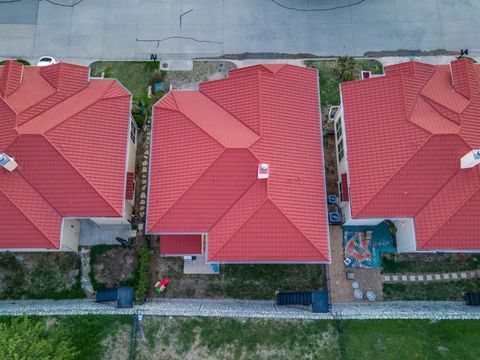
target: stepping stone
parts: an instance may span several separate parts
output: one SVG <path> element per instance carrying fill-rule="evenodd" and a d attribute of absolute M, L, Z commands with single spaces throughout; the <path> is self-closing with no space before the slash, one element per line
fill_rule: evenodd
<path fill-rule="evenodd" d="M 449 274 L 443 274 L 442 276 L 444 280 L 449 280 L 450 278 Z"/>
<path fill-rule="evenodd" d="M 144 211 L 145 210 L 145 206 L 141 205 L 143 206 L 140 206 L 140 211 Z"/>
<path fill-rule="evenodd" d="M 418 281 L 424 281 L 424 276 L 422 275 L 418 275 Z"/>
<path fill-rule="evenodd" d="M 149 154 L 149 150 L 145 150 L 144 155 L 148 156 Z"/>
<path fill-rule="evenodd" d="M 140 217 L 144 217 L 145 216 L 145 212 L 144 211 L 139 213 Z"/>
<path fill-rule="evenodd" d="M 433 279 L 432 275 L 426 275 L 426 279 L 427 281 L 431 281 Z"/>
<path fill-rule="evenodd" d="M 144 225 L 145 224 L 141 223 L 139 224 L 138 225 L 138 230 L 142 231 L 144 227 Z"/>
<path fill-rule="evenodd" d="M 142 179 L 142 185 L 146 185 L 147 184 L 147 180 L 146 179 Z"/>
<path fill-rule="evenodd" d="M 458 274 L 456 273 L 452 273 L 451 276 L 452 279 L 458 279 Z"/>
<path fill-rule="evenodd" d="M 393 281 L 397 282 L 399 279 L 400 278 L 396 275 L 393 275 L 392 278 Z"/>
<path fill-rule="evenodd" d="M 145 199 L 141 199 L 140 201 L 140 205 L 145 205 L 146 203 Z"/>
<path fill-rule="evenodd" d="M 476 272 L 474 271 L 470 271 L 469 273 L 468 271 L 469 277 L 474 278 L 476 276 Z"/>
<path fill-rule="evenodd" d="M 146 197 L 146 196 L 145 192 L 142 192 L 140 196 L 141 199 L 145 199 Z"/>
<path fill-rule="evenodd" d="M 440 274 L 436 274 L 434 275 L 435 279 L 436 280 L 441 280 L 441 278 Z"/>
<path fill-rule="evenodd" d="M 460 277 L 463 279 L 466 279 L 467 278 L 467 274 L 465 272 L 461 272 L 463 273 L 460 273 Z"/>
<path fill-rule="evenodd" d="M 414 275 L 410 275 L 409 278 L 410 281 L 416 281 L 416 276 Z"/>
<path fill-rule="evenodd" d="M 401 278 L 402 281 L 407 281 L 407 276 L 406 275 L 402 275 Z"/>
<path fill-rule="evenodd" d="M 391 280 L 390 276 L 389 275 L 385 275 L 384 277 L 384 281 L 386 282 L 390 282 Z"/>
<path fill-rule="evenodd" d="M 142 165 L 145 166 L 149 165 L 148 164 L 148 161 L 143 161 Z"/>
<path fill-rule="evenodd" d="M 145 165 L 142 169 L 142 173 L 146 173 L 147 172 L 147 168 Z"/>
<path fill-rule="evenodd" d="M 145 191 L 146 189 L 146 185 L 143 185 L 142 187 L 142 191 Z"/>

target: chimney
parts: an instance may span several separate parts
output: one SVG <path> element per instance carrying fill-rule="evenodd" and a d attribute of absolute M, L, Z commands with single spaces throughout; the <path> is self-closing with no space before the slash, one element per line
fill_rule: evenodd
<path fill-rule="evenodd" d="M 471 168 L 479 164 L 480 164 L 480 150 L 476 149 L 471 151 L 465 155 L 461 158 L 461 169 Z"/>
<path fill-rule="evenodd" d="M 265 163 L 262 163 L 258 165 L 258 179 L 267 179 L 269 176 L 269 165 Z"/>
<path fill-rule="evenodd" d="M 3 153 L 1 153 L 0 156 L 0 166 L 11 172 L 17 168 L 19 166 L 18 165 L 13 158 L 9 157 L 7 154 Z"/>

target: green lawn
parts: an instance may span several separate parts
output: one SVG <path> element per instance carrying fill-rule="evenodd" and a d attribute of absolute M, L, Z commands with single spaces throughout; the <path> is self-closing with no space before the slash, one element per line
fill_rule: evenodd
<path fill-rule="evenodd" d="M 480 351 L 480 321 L 461 320 L 457 321 L 440 321 L 436 322 L 419 320 L 371 320 L 367 321 L 346 321 L 338 324 L 342 335 L 340 338 L 343 350 L 342 359 L 374 359 L 389 360 L 406 359 L 410 360 L 447 359 L 478 359 Z"/>
<path fill-rule="evenodd" d="M 150 61 L 98 61 L 90 64 L 91 76 L 100 77 L 103 71 L 105 78 L 117 78 L 125 87 L 131 91 L 134 98 L 140 98 L 146 96 L 147 92 L 147 88 L 151 80 L 154 73 L 159 70 L 159 63 Z"/>
<path fill-rule="evenodd" d="M 412 261 L 395 261 L 395 259 L 390 256 L 382 255 L 382 263 L 383 273 L 430 273 L 453 272 L 480 269 L 480 255 L 473 255 L 462 259 L 454 258 L 449 255 L 445 256 L 433 254 L 419 254 L 418 260 Z"/>
<path fill-rule="evenodd" d="M 462 280 L 444 282 L 416 283 L 402 284 L 384 284 L 383 289 L 384 300 L 431 300 L 435 301 L 446 300 L 462 300 L 462 292 L 480 292 L 480 279 L 468 279 Z"/>
<path fill-rule="evenodd" d="M 359 320 L 316 321 L 210 318 L 154 317 L 145 315 L 143 322 L 143 337 L 136 340 L 136 360 L 149 359 L 238 359 L 244 360 L 267 359 L 283 360 L 298 359 L 337 359 L 344 360 L 367 359 L 372 360 L 423 359 L 428 360 L 447 359 L 476 360 L 480 351 L 480 321 L 462 320 L 440 321 L 414 320 Z M 60 339 L 73 351 L 78 354 L 77 359 L 106 359 L 125 360 L 130 359 L 132 316 L 102 315 L 84 315 L 80 316 L 28 317 L 30 322 L 42 324 L 45 333 L 43 338 Z M 23 348 L 29 344 L 38 344 L 39 339 L 28 339 L 23 331 L 16 339 L 22 342 L 14 347 Z M 0 317 L 0 323 L 11 327 L 12 317 Z M 0 358 L 6 358 L 2 352 L 7 341 L 0 340 Z M 42 357 L 46 360 L 55 360 L 51 357 Z"/>
<path fill-rule="evenodd" d="M 101 359 L 128 359 L 132 325 L 133 320 L 132 316 L 108 315 L 81 315 L 83 316 L 30 317 L 29 319 L 34 323 L 41 322 L 44 327 L 46 338 L 58 338 L 67 341 L 72 348 L 79 353 L 78 359 L 86 359 L 90 360 Z M 11 317 L 0 317 L 0 323 L 10 324 L 13 318 Z M 36 339 L 20 338 L 27 343 L 39 341 Z M 2 349 L 0 346 L 0 359 L 6 359 L 2 354 Z M 47 360 L 56 360 L 53 358 L 41 358 Z M 119 356 L 113 356 L 114 353 Z"/>
<path fill-rule="evenodd" d="M 147 317 L 144 321 L 145 340 L 137 341 L 137 359 L 252 359 L 367 359 L 371 360 L 406 359 L 477 359 L 480 348 L 480 321 L 441 321 L 437 322 L 416 320 L 395 321 L 391 320 L 367 321 L 308 321 L 266 320 L 251 319 L 242 321 L 220 318 L 173 318 Z"/>
<path fill-rule="evenodd" d="M 308 60 L 304 62 L 309 67 L 316 68 L 319 72 L 320 96 L 322 109 L 326 109 L 331 106 L 340 105 L 340 93 L 339 89 L 340 81 L 337 71 L 337 60 Z M 379 61 L 371 59 L 355 59 L 354 76 L 359 79 L 361 69 L 370 71 L 374 74 L 383 74 L 383 67 Z"/>

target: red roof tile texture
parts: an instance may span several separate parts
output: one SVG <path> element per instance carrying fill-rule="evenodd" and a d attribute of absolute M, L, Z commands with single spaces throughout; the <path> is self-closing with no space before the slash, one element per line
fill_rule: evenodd
<path fill-rule="evenodd" d="M 130 94 L 115 80 L 88 79 L 88 67 L 60 63 L 46 67 L 26 67 L 10 60 L 0 70 L 0 153 L 6 153 L 20 165 L 12 173 L 0 168 L 0 219 L 7 224 L 0 231 L 0 248 L 58 248 L 60 244 L 62 217 L 122 217 L 126 170 L 125 165 L 130 114 Z"/>
<path fill-rule="evenodd" d="M 480 198 L 479 166 L 469 169 L 461 169 L 460 160 L 465 154 L 480 147 L 480 67 L 467 59 L 454 60 L 450 65 L 429 65 L 416 62 L 411 62 L 385 67 L 386 76 L 341 84 L 348 159 L 352 216 L 356 218 L 386 218 L 405 217 L 414 218 L 416 234 L 417 250 L 480 250 Z"/>
<path fill-rule="evenodd" d="M 207 248 L 208 260 L 214 262 L 329 262 L 328 231 L 326 217 L 325 192 L 317 75 L 316 70 L 287 65 L 261 65 L 229 71 L 229 78 L 201 83 L 198 91 L 185 91 L 171 92 L 155 105 L 154 113 L 147 229 L 148 233 L 208 233 Z M 257 179 L 257 173 L 260 162 L 269 164 L 269 179 Z"/>

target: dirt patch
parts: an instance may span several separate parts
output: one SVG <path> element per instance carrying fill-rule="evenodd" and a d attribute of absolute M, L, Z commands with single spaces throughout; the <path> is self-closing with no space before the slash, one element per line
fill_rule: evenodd
<path fill-rule="evenodd" d="M 192 71 L 175 71 L 167 72 L 165 79 L 166 86 L 172 86 L 172 89 L 177 90 L 193 90 L 197 88 L 199 82 L 224 78 L 228 75 L 228 70 L 237 68 L 234 63 L 227 61 L 194 61 Z"/>
<path fill-rule="evenodd" d="M 121 285 L 132 285 L 134 280 L 137 263 L 137 258 L 135 248 L 115 247 L 114 247 L 96 254 L 92 247 L 92 267 L 93 279 L 92 283 L 95 289 L 115 287 Z"/>
<path fill-rule="evenodd" d="M 78 255 L 74 253 L 0 253 L 0 299 L 50 299 L 73 298 L 81 298 L 85 296 L 80 285 L 80 260 Z"/>
<path fill-rule="evenodd" d="M 103 357 L 103 360 L 128 360 L 130 353 L 131 329 L 131 325 L 124 324 L 118 328 L 115 334 L 110 334 L 102 341 L 101 346 L 105 349 Z"/>
<path fill-rule="evenodd" d="M 155 251 L 151 258 L 151 272 L 153 279 L 152 285 L 157 281 L 166 278 L 170 279 L 171 283 L 166 292 L 162 293 L 162 297 L 173 298 L 202 298 L 207 297 L 208 289 L 216 284 L 218 284 L 219 280 L 217 275 L 197 275 L 183 274 L 183 259 L 178 257 L 161 257 L 157 251 Z M 149 295 L 151 297 L 159 297 L 154 291 L 153 286 L 150 286 Z"/>

